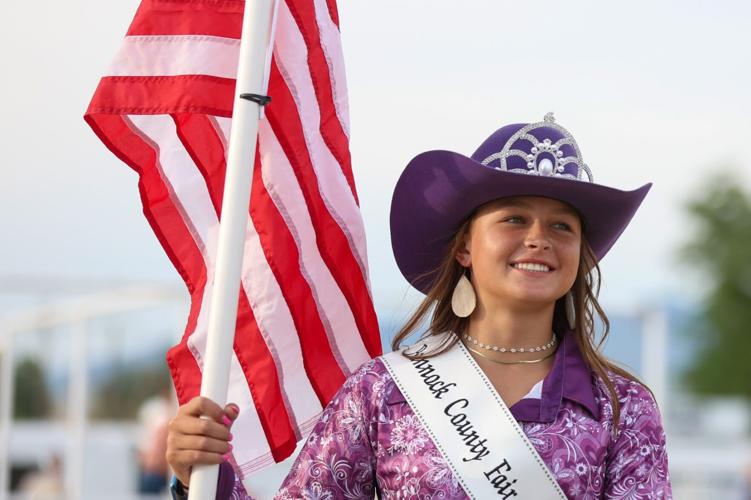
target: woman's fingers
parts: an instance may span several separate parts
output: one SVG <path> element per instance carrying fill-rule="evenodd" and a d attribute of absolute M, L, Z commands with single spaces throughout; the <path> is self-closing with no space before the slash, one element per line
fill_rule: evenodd
<path fill-rule="evenodd" d="M 198 396 L 189 401 L 188 403 L 180 407 L 178 411 L 178 415 L 190 415 L 195 417 L 206 416 L 218 423 L 222 423 L 222 418 L 225 414 L 221 407 L 209 399 L 204 397 Z"/>
<path fill-rule="evenodd" d="M 187 485 L 190 480 L 190 473 L 194 466 L 206 464 L 220 464 L 224 459 L 224 455 L 233 448 L 228 442 L 232 440 L 232 434 L 229 429 L 239 413 L 239 408 L 233 402 L 222 408 L 208 398 L 199 396 L 192 399 L 178 409 L 177 414 L 169 423 L 169 433 L 167 437 L 167 461 L 180 482 Z"/>
<path fill-rule="evenodd" d="M 236 420 L 239 415 L 239 406 L 234 403 L 230 403 L 225 406 L 224 411 L 225 413 L 230 419 L 233 423 L 235 419 Z"/>
<path fill-rule="evenodd" d="M 183 484 L 188 484 L 192 467 L 196 465 L 221 463 L 225 455 L 233 448 L 228 442 L 233 438 L 229 428 L 240 413 L 237 404 L 231 403 L 222 408 L 211 400 L 198 396 L 179 408 L 176 417 L 170 421 L 166 457 L 175 474 Z"/>
<path fill-rule="evenodd" d="M 205 452 L 216 453 L 223 455 L 231 451 L 232 447 L 226 440 L 197 435 L 172 435 L 168 437 L 170 447 L 178 451 L 192 450 Z"/>
<path fill-rule="evenodd" d="M 232 438 L 228 426 L 208 419 L 190 416 L 178 416 L 170 422 L 169 427 L 170 434 L 183 435 L 192 435 L 203 436 L 228 441 Z"/>
<path fill-rule="evenodd" d="M 186 404 L 180 407 L 178 412 L 178 416 L 183 415 L 198 417 L 204 416 L 216 422 L 224 425 L 230 427 L 239 414 L 239 407 L 234 403 L 229 403 L 222 409 L 214 402 L 207 398 L 199 396 L 190 401 Z"/>

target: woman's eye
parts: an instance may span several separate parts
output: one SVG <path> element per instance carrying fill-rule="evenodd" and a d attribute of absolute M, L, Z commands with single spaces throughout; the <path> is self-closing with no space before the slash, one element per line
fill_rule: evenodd
<path fill-rule="evenodd" d="M 571 231 L 571 226 L 568 224 L 564 222 L 559 222 L 554 225 L 568 231 Z"/>
<path fill-rule="evenodd" d="M 514 223 L 523 222 L 523 218 L 519 216 L 510 216 L 505 219 L 506 222 L 510 222 Z"/>

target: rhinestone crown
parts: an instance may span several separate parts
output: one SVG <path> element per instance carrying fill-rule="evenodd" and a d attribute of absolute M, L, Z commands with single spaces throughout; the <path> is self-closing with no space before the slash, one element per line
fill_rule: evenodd
<path fill-rule="evenodd" d="M 593 178 L 590 168 L 581 160 L 581 153 L 577 144 L 573 137 L 567 130 L 556 123 L 552 112 L 548 112 L 544 117 L 543 121 L 526 125 L 509 138 L 502 150 L 487 157 L 481 162 L 484 166 L 488 166 L 496 160 L 500 161 L 498 165 L 491 167 L 499 170 L 530 175 L 568 178 L 588 182 L 593 182 Z M 563 136 L 554 142 L 551 138 L 543 137 L 545 130 L 553 129 Z M 526 167 L 510 166 L 509 159 L 513 157 L 520 157 L 526 161 Z M 520 141 L 527 141 L 533 145 L 528 152 L 518 148 Z M 569 145 L 573 150 L 574 154 L 566 155 L 563 150 L 563 145 Z M 571 165 L 576 167 L 575 173 L 571 173 Z M 533 130 L 541 139 L 532 134 Z"/>

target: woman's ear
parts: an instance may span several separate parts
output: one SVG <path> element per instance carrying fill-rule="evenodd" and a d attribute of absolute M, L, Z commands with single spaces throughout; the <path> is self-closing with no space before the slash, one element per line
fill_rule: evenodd
<path fill-rule="evenodd" d="M 469 235 L 466 233 L 462 239 L 462 242 L 457 251 L 455 257 L 459 264 L 466 268 L 470 267 L 471 263 L 471 257 Z"/>

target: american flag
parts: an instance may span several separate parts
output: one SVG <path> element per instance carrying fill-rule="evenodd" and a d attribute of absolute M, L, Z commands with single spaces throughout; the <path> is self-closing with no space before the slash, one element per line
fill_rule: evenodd
<path fill-rule="evenodd" d="M 334 0 L 282 0 L 279 5 L 268 93 L 272 99 L 260 124 L 245 245 L 238 312 L 227 400 L 240 404 L 240 417 L 233 427 L 234 462 L 242 476 L 288 457 L 349 374 L 367 359 L 382 354 L 378 326 L 370 294 L 365 237 L 350 160 L 348 103 L 337 11 Z M 244 2 L 239 0 L 143 0 L 108 73 L 102 78 L 84 118 L 108 148 L 137 172 L 144 213 L 163 247 L 190 291 L 191 307 L 182 341 L 168 352 L 167 359 L 181 404 L 199 394 L 212 286 Z"/>

